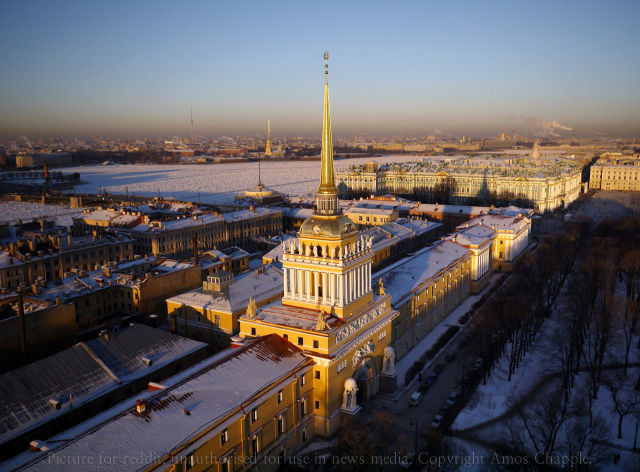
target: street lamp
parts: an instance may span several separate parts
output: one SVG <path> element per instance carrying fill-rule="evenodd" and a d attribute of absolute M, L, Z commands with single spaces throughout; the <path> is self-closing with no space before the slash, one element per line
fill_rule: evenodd
<path fill-rule="evenodd" d="M 418 453 L 418 425 L 417 418 L 415 417 L 411 417 L 409 424 L 409 426 L 414 426 L 414 451 L 417 456 Z"/>

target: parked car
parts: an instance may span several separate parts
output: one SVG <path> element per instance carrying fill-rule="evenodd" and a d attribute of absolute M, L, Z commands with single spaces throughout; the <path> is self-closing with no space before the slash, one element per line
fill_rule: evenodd
<path fill-rule="evenodd" d="M 437 379 L 438 375 L 437 373 L 433 373 L 429 375 L 428 375 L 424 382 L 429 382 L 430 385 L 434 383 Z"/>
<path fill-rule="evenodd" d="M 417 406 L 418 404 L 421 400 L 423 396 L 423 394 L 418 391 L 416 391 L 410 396 L 409 401 L 409 406 Z"/>
<path fill-rule="evenodd" d="M 429 390 L 430 384 L 424 383 L 423 381 L 418 388 L 418 392 L 419 392 L 424 395 Z"/>
<path fill-rule="evenodd" d="M 434 417 L 432 423 L 431 421 L 431 426 L 437 429 L 442 425 L 443 417 L 443 416 L 439 414 Z"/>
<path fill-rule="evenodd" d="M 457 391 L 453 391 L 447 399 L 445 403 L 445 406 L 448 408 L 452 407 L 456 402 L 459 396 L 459 394 Z"/>

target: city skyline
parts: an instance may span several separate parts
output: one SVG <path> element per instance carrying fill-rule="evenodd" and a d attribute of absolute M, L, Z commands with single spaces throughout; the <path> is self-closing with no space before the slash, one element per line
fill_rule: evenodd
<path fill-rule="evenodd" d="M 3 86 L 0 92 L 0 137 L 35 136 L 120 136 L 189 135 L 189 110 L 193 107 L 194 131 L 198 136 L 265 134 L 267 117 L 271 117 L 273 137 L 316 135 L 319 123 L 317 89 L 323 81 L 318 59 L 326 48 L 333 64 L 332 93 L 337 104 L 333 112 L 335 135 L 446 134 L 489 136 L 501 131 L 544 137 L 558 135 L 632 137 L 640 133 L 640 95 L 635 82 L 640 66 L 632 60 L 638 33 L 632 26 L 640 8 L 631 2 L 529 3 L 515 5 L 498 1 L 481 10 L 471 2 L 445 6 L 410 3 L 393 6 L 371 3 L 314 5 L 282 4 L 272 9 L 256 2 L 250 6 L 195 4 L 177 9 L 171 4 L 111 2 L 107 5 L 35 2 L 3 5 L 1 22 Z"/>

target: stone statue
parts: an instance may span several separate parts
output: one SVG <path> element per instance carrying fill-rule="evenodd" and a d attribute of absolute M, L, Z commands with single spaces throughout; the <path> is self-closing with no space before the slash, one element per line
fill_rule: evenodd
<path fill-rule="evenodd" d="M 342 408 L 350 412 L 354 412 L 358 408 L 356 395 L 358 390 L 356 381 L 352 377 L 345 380 L 343 396 L 343 403 Z"/>
<path fill-rule="evenodd" d="M 313 253 L 314 257 L 318 257 L 317 245 L 316 247 L 314 244 L 313 249 Z"/>
<path fill-rule="evenodd" d="M 250 297 L 248 306 L 247 307 L 246 313 L 248 317 L 252 318 L 256 317 L 257 313 L 257 306 L 254 299 Z"/>
<path fill-rule="evenodd" d="M 329 329 L 329 327 L 326 322 L 324 318 L 324 312 L 320 312 L 318 316 L 317 322 L 315 328 L 316 331 L 324 331 L 328 329 Z"/>
<path fill-rule="evenodd" d="M 395 349 L 391 346 L 386 346 L 383 352 L 383 373 L 389 375 L 395 374 Z"/>
<path fill-rule="evenodd" d="M 382 296 L 386 294 L 385 291 L 383 283 L 382 278 L 380 278 L 377 285 L 378 293 L 378 295 Z"/>

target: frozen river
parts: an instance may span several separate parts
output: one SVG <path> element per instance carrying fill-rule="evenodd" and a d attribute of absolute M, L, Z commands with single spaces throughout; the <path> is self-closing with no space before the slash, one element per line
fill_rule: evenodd
<path fill-rule="evenodd" d="M 258 179 L 258 162 L 244 163 L 195 165 L 135 165 L 83 166 L 64 169 L 65 173 L 70 172 L 78 172 L 86 184 L 76 186 L 74 191 L 82 193 L 98 193 L 101 187 L 110 193 L 123 194 L 127 193 L 143 196 L 156 196 L 161 193 L 162 197 L 188 201 L 197 201 L 199 197 L 203 203 L 221 203 L 233 200 L 234 194 L 255 186 Z M 293 196 L 309 196 L 314 194 L 319 183 L 320 161 L 262 161 L 261 166 L 261 179 L 264 184 L 273 189 Z M 367 162 L 369 158 L 335 160 L 335 169 L 339 170 Z M 413 161 L 420 158 L 413 156 L 390 156 L 376 159 L 379 163 Z"/>

